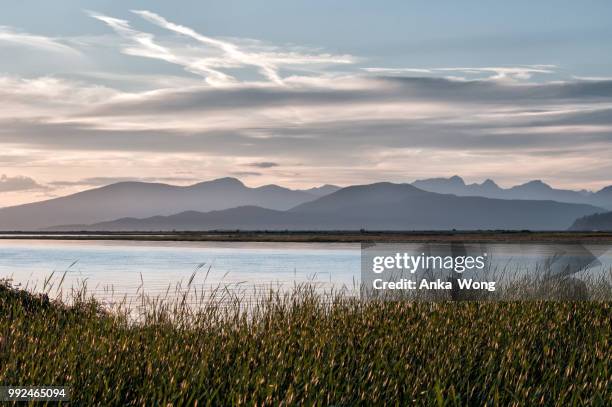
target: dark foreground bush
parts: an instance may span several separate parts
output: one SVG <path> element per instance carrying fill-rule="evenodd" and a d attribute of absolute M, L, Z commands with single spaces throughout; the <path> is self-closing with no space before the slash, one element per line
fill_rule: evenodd
<path fill-rule="evenodd" d="M 80 302 L 73 308 L 43 301 L 44 306 L 29 306 L 20 293 L 5 286 L 0 291 L 0 383 L 18 385 L 70 385 L 74 403 L 78 405 L 313 405 L 484 405 L 612 405 L 612 351 L 610 347 L 612 308 L 611 302 L 464 302 L 458 303 L 362 302 L 348 298 L 323 298 L 301 289 L 288 296 L 271 296 L 245 313 L 239 303 L 210 305 L 195 314 L 152 305 L 143 322 L 135 324 L 126 317 L 100 312 L 96 304 Z"/>

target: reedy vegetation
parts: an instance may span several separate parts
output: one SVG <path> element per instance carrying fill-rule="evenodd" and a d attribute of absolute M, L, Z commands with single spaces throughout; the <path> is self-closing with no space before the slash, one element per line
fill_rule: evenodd
<path fill-rule="evenodd" d="M 0 383 L 18 385 L 69 385 L 72 389 L 73 402 L 78 405 L 229 405 L 362 405 L 380 404 L 403 405 L 610 405 L 612 401 L 612 362 L 611 337 L 612 303 L 608 301 L 522 301 L 481 302 L 364 301 L 341 294 L 322 295 L 306 285 L 287 293 L 272 292 L 247 306 L 240 299 L 204 302 L 195 310 L 180 300 L 171 304 L 143 298 L 139 323 L 130 318 L 130 310 L 107 312 L 95 301 L 78 292 L 69 305 L 14 289 L 7 282 L 0 284 Z"/>

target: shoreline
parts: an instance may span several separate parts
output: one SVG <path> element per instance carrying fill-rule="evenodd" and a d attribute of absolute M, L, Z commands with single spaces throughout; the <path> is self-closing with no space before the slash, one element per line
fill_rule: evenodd
<path fill-rule="evenodd" d="M 0 240 L 16 239 L 29 240 L 114 240 L 147 241 L 258 242 L 326 243 L 417 243 L 421 242 L 434 243 L 448 243 L 452 242 L 471 243 L 599 243 L 603 244 L 612 243 L 612 232 L 576 232 L 564 231 L 542 232 L 516 231 L 389 231 L 245 231 L 162 232 L 41 232 L 11 231 L 9 232 L 0 232 Z"/>

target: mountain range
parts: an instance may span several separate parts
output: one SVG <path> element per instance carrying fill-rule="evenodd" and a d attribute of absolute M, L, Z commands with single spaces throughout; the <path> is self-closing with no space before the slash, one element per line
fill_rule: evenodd
<path fill-rule="evenodd" d="M 187 186 L 180 186 L 157 183 L 135 182 L 121 182 L 54 199 L 0 209 L 0 230 L 30 230 L 41 229 L 64 224 L 90 224 L 129 216 L 144 217 L 159 215 L 170 215 L 189 210 L 204 211 L 218 210 L 247 205 L 254 205 L 269 209 L 285 210 L 339 189 L 339 187 L 327 185 L 307 190 L 293 190 L 275 185 L 267 185 L 255 188 L 248 187 L 236 178 L 222 178 Z"/>
<path fill-rule="evenodd" d="M 490 180 L 477 184 L 466 184 L 458 175 L 450 178 L 436 178 L 416 181 L 411 184 L 379 183 L 344 187 L 328 185 L 302 190 L 294 190 L 275 185 L 251 188 L 234 178 L 223 178 L 187 186 L 139 182 L 121 182 L 55 199 L 0 209 L 0 230 L 150 230 L 265 229 L 338 230 L 375 229 L 379 230 L 504 229 L 557 230 L 568 228 L 578 218 L 605 211 L 612 206 L 612 186 L 593 192 L 555 189 L 537 180 L 505 190 Z"/>
<path fill-rule="evenodd" d="M 362 230 L 489 230 L 493 229 L 516 230 L 528 229 L 535 230 L 554 230 L 567 229 L 576 218 L 601 211 L 601 208 L 583 204 L 562 203 L 553 201 L 505 200 L 480 197 L 460 197 L 455 195 L 434 193 L 421 190 L 409 184 L 378 183 L 374 184 L 347 187 L 284 211 L 251 206 L 245 206 L 210 212 L 188 211 L 173 215 L 144 218 L 126 218 L 90 225 L 76 225 L 59 228 L 68 230 L 151 231 L 174 230 Z"/>
<path fill-rule="evenodd" d="M 605 208 L 612 209 L 612 185 L 595 192 L 584 190 L 577 191 L 553 188 L 540 180 L 535 180 L 505 189 L 497 185 L 493 180 L 489 179 L 481 183 L 466 184 L 464 180 L 458 176 L 447 178 L 434 178 L 416 181 L 411 184 L 426 191 L 439 193 L 454 194 L 460 196 L 479 196 L 500 199 L 543 200 L 551 200 L 560 202 L 588 204 Z"/>

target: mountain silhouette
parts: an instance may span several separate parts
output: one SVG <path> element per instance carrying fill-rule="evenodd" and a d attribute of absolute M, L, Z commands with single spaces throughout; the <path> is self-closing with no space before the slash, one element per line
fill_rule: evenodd
<path fill-rule="evenodd" d="M 489 179 L 480 184 L 476 183 L 468 184 L 459 176 L 453 176 L 449 178 L 434 178 L 414 181 L 412 185 L 427 191 L 439 193 L 454 194 L 460 196 L 480 196 L 489 198 L 504 199 L 535 200 L 551 200 L 561 202 L 587 204 L 612 209 L 612 185 L 597 192 L 556 189 L 540 180 L 535 180 L 505 189 L 500 187 L 493 181 Z"/>
<path fill-rule="evenodd" d="M 571 227 L 570 230 L 577 231 L 612 231 L 612 212 L 608 212 L 606 213 L 601 213 L 590 215 L 577 219 Z"/>
<path fill-rule="evenodd" d="M 564 203 L 551 201 L 505 200 L 480 197 L 467 197 L 423 191 L 410 184 L 376 183 L 372 184 L 347 187 L 312 201 L 300 204 L 291 209 L 283 211 L 250 206 L 245 206 L 224 210 L 207 212 L 191 211 L 168 216 L 158 216 L 141 219 L 127 218 L 90 225 L 78 225 L 53 228 L 59 230 L 207 230 L 357 230 L 361 229 L 374 230 L 490 230 L 494 229 L 515 230 L 566 230 L 576 218 L 599 212 L 603 209 L 589 205 Z"/>
<path fill-rule="evenodd" d="M 315 199 L 332 190 L 334 186 L 325 186 L 309 191 L 292 190 L 275 185 L 270 185 L 254 188 L 247 187 L 236 178 L 222 178 L 187 186 L 178 186 L 159 183 L 131 182 L 117 183 L 50 200 L 0 209 L 0 230 L 34 230 L 62 224 L 90 224 L 125 217 L 147 217 L 159 215 L 169 215 L 191 210 L 204 212 L 248 205 L 255 205 L 265 208 L 285 210 L 307 201 Z"/>
<path fill-rule="evenodd" d="M 337 190 L 341 189 L 341 187 L 334 185 L 328 184 L 326 184 L 319 187 L 316 187 L 304 190 L 304 192 L 306 192 L 315 195 L 319 197 L 324 196 L 337 191 Z"/>
<path fill-rule="evenodd" d="M 604 188 L 593 194 L 594 196 L 593 202 L 595 205 L 604 207 L 608 209 L 612 209 L 612 205 L 609 204 L 612 203 L 612 185 Z"/>

